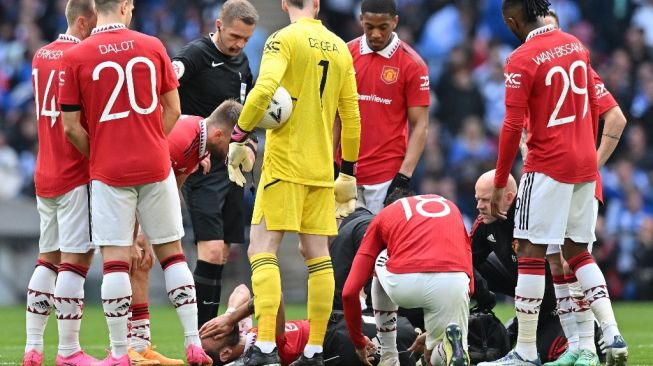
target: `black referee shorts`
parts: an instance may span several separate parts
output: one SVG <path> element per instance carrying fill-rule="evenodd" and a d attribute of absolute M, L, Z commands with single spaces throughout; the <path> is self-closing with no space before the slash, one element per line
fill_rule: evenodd
<path fill-rule="evenodd" d="M 182 190 L 184 197 L 192 222 L 195 241 L 223 240 L 227 243 L 244 243 L 243 188 L 230 181 L 226 168 L 223 169 L 216 169 L 205 175 L 201 172 L 197 172 L 189 176 Z"/>

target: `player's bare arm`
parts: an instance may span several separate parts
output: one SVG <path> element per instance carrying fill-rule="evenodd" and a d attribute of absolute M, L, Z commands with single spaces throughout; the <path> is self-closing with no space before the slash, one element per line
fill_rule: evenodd
<path fill-rule="evenodd" d="M 411 177 L 418 162 L 423 152 L 425 146 L 428 130 L 428 125 L 429 121 L 428 114 L 428 106 L 416 106 L 408 108 L 408 120 L 410 124 L 411 131 L 407 146 L 405 157 L 400 168 L 399 172 L 407 177 Z"/>
<path fill-rule="evenodd" d="M 75 111 L 62 111 L 62 119 L 64 126 L 64 132 L 67 138 L 80 152 L 83 155 L 87 158 L 89 158 L 90 152 L 88 134 L 81 124 L 81 112 L 79 109 Z M 67 107 L 62 106 L 62 110 Z"/>
<path fill-rule="evenodd" d="M 254 313 L 253 302 L 249 289 L 244 285 L 240 285 L 233 291 L 228 301 L 228 307 L 235 309 L 234 311 L 221 315 L 205 323 L 200 330 L 200 338 L 207 338 L 212 337 L 217 340 L 226 336 L 231 332 L 236 324 L 241 320 Z"/>
<path fill-rule="evenodd" d="M 602 117 L 604 120 L 604 126 L 602 134 L 600 137 L 600 143 L 597 152 L 598 168 L 600 169 L 607 161 L 614 151 L 618 143 L 627 122 L 626 118 L 619 106 L 615 106 L 603 114 Z"/>
<path fill-rule="evenodd" d="M 504 221 L 507 217 L 507 209 L 502 209 L 501 204 L 512 166 L 518 150 L 522 134 L 524 117 L 526 113 L 527 109 L 523 107 L 508 106 L 506 109 L 506 115 L 504 119 L 504 124 L 500 135 L 499 144 L 506 147 L 500 150 L 497 160 L 497 167 L 494 182 L 494 187 L 491 200 L 491 215 Z"/>
<path fill-rule="evenodd" d="M 181 114 L 181 109 L 179 96 L 178 92 L 179 91 L 175 88 L 164 94 L 161 97 L 161 103 L 163 108 L 162 117 L 164 133 L 167 135 L 171 132 L 176 122 Z"/>

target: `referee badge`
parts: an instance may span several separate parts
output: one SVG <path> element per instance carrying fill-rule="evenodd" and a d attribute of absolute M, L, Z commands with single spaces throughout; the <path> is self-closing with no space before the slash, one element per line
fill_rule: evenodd
<path fill-rule="evenodd" d="M 185 68 L 184 63 L 178 60 L 173 60 L 172 63 L 173 69 L 175 73 L 177 79 L 180 79 L 183 75 L 185 71 Z"/>
<path fill-rule="evenodd" d="M 384 66 L 382 70 L 381 77 L 384 83 L 388 84 L 392 84 L 396 82 L 398 79 L 399 72 L 399 68 L 390 66 Z"/>

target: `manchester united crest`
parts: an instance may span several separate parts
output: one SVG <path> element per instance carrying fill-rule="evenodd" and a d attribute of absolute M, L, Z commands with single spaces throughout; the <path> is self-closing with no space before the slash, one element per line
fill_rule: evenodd
<path fill-rule="evenodd" d="M 399 68 L 390 66 L 384 66 L 381 74 L 381 78 L 385 84 L 391 84 L 395 83 L 398 79 L 399 72 Z"/>

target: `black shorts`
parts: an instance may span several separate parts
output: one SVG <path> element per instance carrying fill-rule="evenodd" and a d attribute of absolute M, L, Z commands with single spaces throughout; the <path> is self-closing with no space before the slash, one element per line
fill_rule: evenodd
<path fill-rule="evenodd" d="M 195 241 L 223 240 L 227 243 L 244 243 L 243 188 L 230 181 L 226 168 L 223 164 L 223 169 L 212 169 L 210 173 L 205 175 L 201 172 L 197 172 L 189 176 L 182 190 L 184 197 L 192 222 Z"/>

